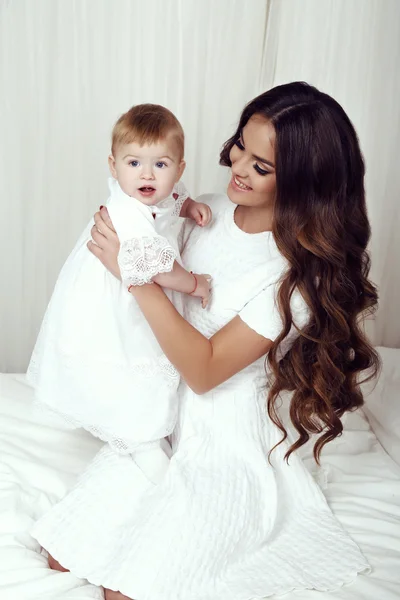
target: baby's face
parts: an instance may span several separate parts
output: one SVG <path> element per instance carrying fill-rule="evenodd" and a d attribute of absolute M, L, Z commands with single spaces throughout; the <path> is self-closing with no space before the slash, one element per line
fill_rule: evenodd
<path fill-rule="evenodd" d="M 167 139 L 154 144 L 141 146 L 135 142 L 118 146 L 114 156 L 109 156 L 109 165 L 112 176 L 117 179 L 123 191 L 128 195 L 134 197 L 147 205 L 155 205 L 170 195 L 174 185 L 180 179 L 186 163 L 178 156 L 173 140 Z"/>

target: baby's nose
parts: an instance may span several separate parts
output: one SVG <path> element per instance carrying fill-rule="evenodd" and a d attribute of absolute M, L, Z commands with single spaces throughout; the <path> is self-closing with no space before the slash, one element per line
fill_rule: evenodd
<path fill-rule="evenodd" d="M 141 176 L 143 179 L 150 180 L 154 178 L 153 174 L 151 169 L 144 169 Z"/>

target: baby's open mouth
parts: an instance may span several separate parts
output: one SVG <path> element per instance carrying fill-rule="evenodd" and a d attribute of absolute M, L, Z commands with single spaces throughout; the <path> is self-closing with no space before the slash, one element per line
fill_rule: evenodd
<path fill-rule="evenodd" d="M 154 187 L 150 186 L 143 186 L 139 188 L 139 192 L 143 195 L 149 196 L 153 194 L 156 191 Z"/>

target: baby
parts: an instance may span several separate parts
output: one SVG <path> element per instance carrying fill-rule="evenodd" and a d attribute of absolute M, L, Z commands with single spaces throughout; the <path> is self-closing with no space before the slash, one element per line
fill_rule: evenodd
<path fill-rule="evenodd" d="M 205 226 L 212 220 L 209 206 L 191 200 L 180 180 L 184 167 L 184 134 L 180 123 L 170 111 L 159 105 L 144 104 L 133 107 L 116 122 L 112 135 L 112 152 L 108 159 L 112 177 L 109 182 L 110 194 L 107 207 L 121 244 L 118 258 L 122 283 L 111 275 L 86 247 L 94 220 L 89 223 L 61 271 L 46 313 L 28 370 L 28 376 L 35 389 L 36 400 L 54 413 L 60 415 L 73 427 L 83 427 L 112 446 L 117 452 L 131 453 L 134 460 L 138 460 L 151 480 L 158 481 L 168 464 L 163 439 L 171 433 L 176 423 L 178 406 L 177 393 L 179 374 L 164 355 L 143 315 L 129 291 L 130 287 L 155 282 L 162 285 L 178 310 L 182 311 L 181 292 L 200 297 L 204 307 L 208 303 L 210 284 L 205 275 L 189 273 L 181 266 L 177 238 L 182 217 L 193 219 L 200 226 Z"/>

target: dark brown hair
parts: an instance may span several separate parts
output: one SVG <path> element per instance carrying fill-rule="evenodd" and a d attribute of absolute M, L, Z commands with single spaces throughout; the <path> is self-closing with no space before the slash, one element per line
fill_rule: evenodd
<path fill-rule="evenodd" d="M 112 133 L 112 154 L 114 155 L 119 145 L 136 142 L 140 145 L 149 144 L 153 144 L 165 139 L 168 135 L 172 135 L 177 148 L 180 160 L 184 156 L 184 133 L 181 125 L 178 120 L 172 112 L 163 106 L 154 104 L 140 104 L 133 107 L 121 116 L 114 126 Z"/>
<path fill-rule="evenodd" d="M 364 335 L 362 317 L 374 310 L 377 304 L 377 290 L 368 278 L 370 261 L 366 248 L 370 237 L 370 227 L 367 215 L 364 188 L 364 164 L 355 130 L 343 109 L 334 99 L 302 81 L 276 87 L 252 100 L 244 109 L 236 132 L 224 145 L 220 158 L 221 165 L 231 166 L 229 155 L 243 128 L 253 115 L 260 115 L 273 124 L 276 133 L 275 150 L 276 185 L 273 232 L 278 248 L 290 265 L 281 280 L 278 295 L 278 303 L 283 323 L 283 330 L 272 346 L 267 359 L 271 373 L 271 383 L 268 396 L 268 415 L 282 431 L 284 441 L 287 433 L 278 415 L 277 404 L 281 390 L 293 391 L 290 406 L 290 418 L 299 436 L 286 454 L 286 458 L 309 440 L 311 434 L 321 434 L 314 445 L 314 455 L 317 461 L 324 445 L 342 433 L 341 416 L 347 411 L 355 409 L 363 404 L 360 373 L 364 372 L 364 382 L 376 375 L 380 367 L 379 357 Z M 280 361 L 279 346 L 293 325 L 290 301 L 296 287 L 309 307 L 310 318 L 287 354 Z"/>

